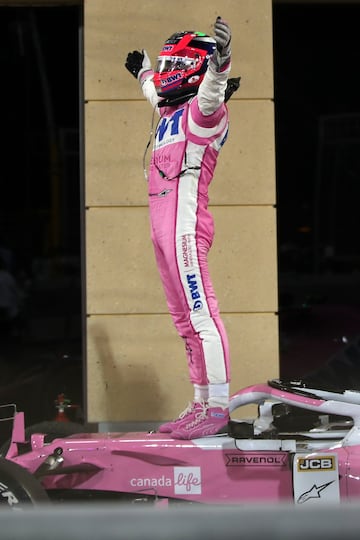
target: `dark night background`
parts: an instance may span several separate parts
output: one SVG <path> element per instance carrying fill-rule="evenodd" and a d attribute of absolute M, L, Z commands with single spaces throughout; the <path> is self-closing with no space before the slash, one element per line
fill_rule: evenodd
<path fill-rule="evenodd" d="M 358 67 L 360 63 L 360 35 L 358 31 L 360 4 L 341 3 L 335 4 L 274 4 L 274 73 L 275 95 L 278 232 L 280 357 L 281 377 L 298 377 L 306 375 L 308 380 L 317 384 L 337 385 L 355 388 L 360 386 L 360 359 L 358 338 L 360 326 L 360 215 L 358 204 L 360 193 L 360 79 Z"/>
<path fill-rule="evenodd" d="M 279 269 L 279 315 L 281 375 L 285 377 L 303 377 L 322 384 L 338 384 L 353 388 L 360 387 L 358 343 L 360 332 L 360 213 L 357 208 L 360 197 L 360 35 L 358 31 L 360 4 L 285 4 L 274 2 L 274 62 Z M 0 102 L 2 106 L 1 141 L 0 248 L 10 250 L 13 256 L 9 269 L 21 290 L 21 310 L 14 324 L 1 317 L 0 364 L 1 373 L 0 402 L 15 402 L 25 411 L 29 424 L 53 418 L 56 413 L 54 402 L 60 392 L 65 392 L 74 404 L 79 404 L 78 419 L 83 409 L 81 247 L 80 111 L 81 95 L 79 52 L 80 7 L 24 8 L 2 7 L 0 11 Z"/>
<path fill-rule="evenodd" d="M 3 316 L 1 322 L 0 359 L 1 378 L 0 387 L 0 403 L 16 402 L 20 410 L 25 410 L 28 424 L 50 419 L 56 415 L 55 401 L 59 393 L 65 393 L 79 408 L 75 410 L 81 415 L 83 394 L 82 373 L 82 339 L 81 242 L 79 129 L 80 119 L 79 29 L 81 24 L 80 7 L 0 8 L 0 68 L 1 72 L 0 101 L 2 106 L 1 147 L 0 247 L 10 251 L 12 256 L 9 270 L 17 280 L 21 296 L 19 317 L 12 324 Z"/>

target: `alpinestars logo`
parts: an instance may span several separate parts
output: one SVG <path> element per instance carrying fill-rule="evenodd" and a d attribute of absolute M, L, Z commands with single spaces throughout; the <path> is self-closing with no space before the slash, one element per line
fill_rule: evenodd
<path fill-rule="evenodd" d="M 149 196 L 152 197 L 164 197 L 168 195 L 172 190 L 173 189 L 165 189 L 158 193 L 150 193 Z"/>
<path fill-rule="evenodd" d="M 334 480 L 318 486 L 314 484 L 311 489 L 305 492 L 301 495 L 300 496 L 297 501 L 298 504 L 302 504 L 306 502 L 310 499 L 319 499 L 321 496 L 321 492 L 326 489 L 329 485 L 333 484 Z"/>

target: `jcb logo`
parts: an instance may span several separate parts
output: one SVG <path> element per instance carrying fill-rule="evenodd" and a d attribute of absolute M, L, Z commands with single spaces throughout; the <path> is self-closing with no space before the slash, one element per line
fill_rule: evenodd
<path fill-rule="evenodd" d="M 315 471 L 331 471 L 335 470 L 335 460 L 333 456 L 319 456 L 315 458 L 298 458 L 297 468 L 298 472 Z"/>

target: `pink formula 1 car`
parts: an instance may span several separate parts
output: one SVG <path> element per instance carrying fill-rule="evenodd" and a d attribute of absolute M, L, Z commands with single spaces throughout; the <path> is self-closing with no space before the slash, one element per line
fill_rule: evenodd
<path fill-rule="evenodd" d="M 330 502 L 351 501 L 360 497 L 360 392 L 349 390 L 334 392 L 306 387 L 300 382 L 287 383 L 275 380 L 268 383 L 246 387 L 231 397 L 231 411 L 252 403 L 258 405 L 258 415 L 255 419 L 231 420 L 227 433 L 189 441 L 180 441 L 156 432 L 80 433 L 62 437 L 49 433 L 39 432 L 26 436 L 23 413 L 17 411 L 14 415 L 11 441 L 7 446 L 0 461 L 0 501 L 11 506 L 48 501 L 105 500 L 124 502 L 148 502 L 158 505 L 168 505 L 176 502 L 231 505 L 258 502 L 292 501 L 297 505 L 317 505 Z M 68 429 L 67 423 L 58 423 L 56 429 Z"/>

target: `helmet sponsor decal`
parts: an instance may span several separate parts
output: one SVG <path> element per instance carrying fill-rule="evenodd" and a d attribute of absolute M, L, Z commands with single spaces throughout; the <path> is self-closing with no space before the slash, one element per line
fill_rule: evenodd
<path fill-rule="evenodd" d="M 199 80 L 200 76 L 199 75 L 195 75 L 193 76 L 188 79 L 188 83 L 190 84 L 194 84 L 195 83 Z"/>
<path fill-rule="evenodd" d="M 171 75 L 166 78 L 167 79 L 163 79 L 159 82 L 161 82 L 161 86 L 164 87 L 169 86 L 167 85 L 172 84 L 182 78 L 182 74 L 180 73 L 176 73 L 178 74 Z"/>

